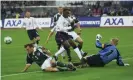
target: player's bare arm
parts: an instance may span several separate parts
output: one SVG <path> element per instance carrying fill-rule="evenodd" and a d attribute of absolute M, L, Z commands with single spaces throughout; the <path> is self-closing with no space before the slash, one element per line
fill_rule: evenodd
<path fill-rule="evenodd" d="M 55 33 L 50 31 L 49 35 L 48 36 L 46 42 L 45 40 L 45 44 L 47 44 L 49 40 L 52 36 L 52 35 Z"/>
<path fill-rule="evenodd" d="M 26 65 L 22 71 L 20 72 L 26 72 L 29 68 L 31 65 L 32 64 L 26 64 Z"/>

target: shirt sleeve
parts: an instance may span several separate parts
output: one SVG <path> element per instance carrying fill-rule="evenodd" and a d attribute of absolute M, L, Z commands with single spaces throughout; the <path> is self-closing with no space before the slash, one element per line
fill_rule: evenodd
<path fill-rule="evenodd" d="M 103 44 L 98 40 L 97 39 L 95 44 L 97 48 L 103 49 L 105 45 L 106 44 Z"/>
<path fill-rule="evenodd" d="M 122 60 L 122 58 L 118 50 L 117 51 L 118 55 L 116 59 L 116 61 L 117 65 L 122 66 L 124 66 L 124 64 Z"/>
<path fill-rule="evenodd" d="M 75 20 L 74 18 L 75 23 L 79 23 L 79 21 L 75 16 Z"/>
<path fill-rule="evenodd" d="M 32 59 L 28 57 L 28 56 L 27 54 L 26 63 L 27 64 L 32 64 L 33 62 L 33 60 Z"/>

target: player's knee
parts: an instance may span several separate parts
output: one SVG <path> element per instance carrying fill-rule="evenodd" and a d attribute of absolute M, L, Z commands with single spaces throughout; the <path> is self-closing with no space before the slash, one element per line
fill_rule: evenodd
<path fill-rule="evenodd" d="M 77 38 L 76 41 L 77 42 L 80 44 L 83 44 L 83 40 L 81 38 Z"/>
<path fill-rule="evenodd" d="M 83 40 L 81 40 L 80 39 L 79 44 L 83 44 Z"/>
<path fill-rule="evenodd" d="M 65 50 L 68 51 L 70 47 L 70 45 L 64 45 Z"/>
<path fill-rule="evenodd" d="M 64 48 L 70 48 L 70 45 L 66 40 L 63 44 Z"/>
<path fill-rule="evenodd" d="M 36 41 L 37 39 L 39 42 L 40 38 L 41 37 L 36 37 Z"/>

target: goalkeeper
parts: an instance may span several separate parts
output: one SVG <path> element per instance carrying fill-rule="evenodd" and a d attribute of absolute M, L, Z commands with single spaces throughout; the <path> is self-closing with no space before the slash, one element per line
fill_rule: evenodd
<path fill-rule="evenodd" d="M 130 64 L 124 64 L 121 57 L 119 52 L 117 48 L 116 47 L 119 41 L 118 38 L 115 38 L 111 39 L 110 44 L 102 44 L 100 41 L 100 39 L 103 37 L 99 34 L 97 34 L 96 37 L 96 47 L 102 49 L 98 52 L 99 53 L 91 56 L 87 56 L 83 58 L 82 57 L 81 63 L 73 63 L 75 64 L 73 65 L 77 66 L 82 64 L 82 66 L 85 64 L 87 64 L 87 66 L 94 67 L 104 67 L 105 65 L 106 64 L 107 64 L 113 60 L 117 59 L 116 60 L 116 62 L 118 66 L 127 66 Z"/>

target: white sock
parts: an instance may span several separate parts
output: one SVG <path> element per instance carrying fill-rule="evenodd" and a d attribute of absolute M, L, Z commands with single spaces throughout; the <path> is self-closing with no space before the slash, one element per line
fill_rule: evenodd
<path fill-rule="evenodd" d="M 35 47 L 39 46 L 35 43 L 34 46 Z"/>
<path fill-rule="evenodd" d="M 78 47 L 73 50 L 77 53 L 77 54 L 80 60 L 81 60 L 82 57 L 81 52 L 80 52 Z"/>
<path fill-rule="evenodd" d="M 65 55 L 66 51 L 65 51 L 63 52 L 62 52 L 61 56 L 64 57 L 65 57 Z"/>
<path fill-rule="evenodd" d="M 61 47 L 55 54 L 55 56 L 57 56 L 63 52 L 65 51 L 64 47 Z"/>
<path fill-rule="evenodd" d="M 80 51 L 83 56 L 84 52 L 83 53 L 82 48 Z"/>

